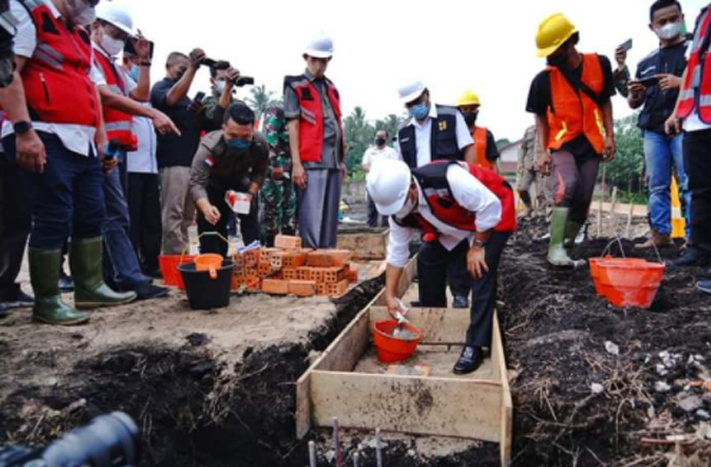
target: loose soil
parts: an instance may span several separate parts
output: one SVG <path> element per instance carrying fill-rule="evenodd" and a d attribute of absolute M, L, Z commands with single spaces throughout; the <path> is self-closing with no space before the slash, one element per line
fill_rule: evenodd
<path fill-rule="evenodd" d="M 32 324 L 26 311 L 16 312 L 0 325 L 0 443 L 25 443 L 38 446 L 99 414 L 122 409 L 138 420 L 143 432 L 143 466 L 199 466 L 302 467 L 308 464 L 307 443 L 294 439 L 295 381 L 356 315 L 382 289 L 383 278 L 364 282 L 340 300 L 279 298 L 252 295 L 236 298 L 229 309 L 191 313 L 181 293 L 164 300 L 96 312 L 90 325 L 68 330 Z M 702 269 L 668 271 L 652 310 L 617 310 L 595 295 L 587 270 L 558 272 L 545 265 L 546 245 L 530 242 L 546 230 L 543 222 L 523 222 L 502 263 L 499 312 L 503 321 L 515 403 L 514 466 L 663 466 L 673 461 L 684 467 L 706 467 L 711 445 L 692 436 L 704 426 L 704 411 L 711 412 L 711 396 L 693 382 L 710 377 L 706 369 L 711 357 L 711 302 L 694 288 L 695 279 L 705 274 Z M 386 467 L 499 466 L 498 445 L 453 440 L 386 435 Z M 363 465 L 374 465 L 372 433 L 342 432 L 347 461 L 359 448 Z M 320 466 L 335 465 L 328 458 L 329 432 L 312 430 L 310 436 L 321 448 Z M 574 253 L 583 258 L 598 256 L 609 241 L 592 239 Z M 671 434 L 690 436 L 681 444 L 650 444 L 646 439 L 664 440 Z M 667 258 L 678 254 L 674 247 L 661 253 Z M 624 247 L 633 255 L 630 241 Z"/>

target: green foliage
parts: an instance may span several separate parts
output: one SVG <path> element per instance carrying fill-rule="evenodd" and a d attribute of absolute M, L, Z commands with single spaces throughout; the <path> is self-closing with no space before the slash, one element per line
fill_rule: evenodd
<path fill-rule="evenodd" d="M 499 149 L 512 143 L 511 142 L 508 138 L 503 138 L 496 141 L 496 145 Z"/>
<path fill-rule="evenodd" d="M 261 85 L 259 86 L 254 86 L 251 90 L 252 97 L 247 98 L 247 102 L 254 111 L 258 121 L 269 107 L 274 104 L 280 102 L 274 99 L 274 91 L 267 91 L 265 85 Z"/>
<path fill-rule="evenodd" d="M 383 129 L 387 130 L 390 138 L 394 138 L 400 125 L 404 121 L 403 117 L 392 114 L 382 120 L 378 120 L 373 123 L 369 122 L 364 111 L 361 107 L 356 107 L 350 115 L 344 119 L 345 140 L 346 152 L 346 165 L 351 179 L 355 179 L 359 177 L 364 178 L 361 167 L 362 159 L 364 154 L 369 147 L 373 145 L 376 131 Z"/>
<path fill-rule="evenodd" d="M 637 117 L 635 114 L 615 122 L 615 130 L 617 149 L 617 154 L 613 162 L 606 165 L 607 181 L 608 186 L 616 186 L 619 190 L 639 193 L 642 189 L 644 165 L 643 139 L 641 131 L 636 127 Z"/>

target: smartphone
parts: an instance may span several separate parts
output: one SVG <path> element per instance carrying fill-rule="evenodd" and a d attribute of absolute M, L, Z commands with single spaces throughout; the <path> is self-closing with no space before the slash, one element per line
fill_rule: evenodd
<path fill-rule="evenodd" d="M 203 92 L 198 92 L 194 99 L 194 102 L 198 103 L 202 103 L 202 102 L 205 98 L 206 94 Z"/>
<path fill-rule="evenodd" d="M 653 87 L 658 85 L 660 81 L 660 77 L 648 77 L 650 78 L 646 78 L 636 81 L 637 82 L 648 88 Z"/>
<path fill-rule="evenodd" d="M 627 52 L 631 50 L 633 46 L 633 39 L 629 39 L 618 47 L 618 51 L 623 52 Z"/>
<path fill-rule="evenodd" d="M 126 52 L 133 55 L 137 55 L 135 49 L 133 40 L 128 40 L 124 48 L 124 52 Z M 151 41 L 149 41 L 149 52 L 151 61 L 153 59 L 155 43 Z"/>

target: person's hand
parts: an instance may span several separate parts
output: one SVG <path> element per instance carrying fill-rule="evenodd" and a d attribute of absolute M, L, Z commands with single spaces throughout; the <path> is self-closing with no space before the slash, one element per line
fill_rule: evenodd
<path fill-rule="evenodd" d="M 293 165 L 292 174 L 294 183 L 298 188 L 302 189 L 306 189 L 307 180 L 307 176 L 303 165 L 299 163 Z"/>
<path fill-rule="evenodd" d="M 602 154 L 603 162 L 611 162 L 614 158 L 616 153 L 617 147 L 616 149 L 616 144 L 614 136 L 610 136 L 606 137 Z"/>
<path fill-rule="evenodd" d="M 469 272 L 474 279 L 480 279 L 489 272 L 489 268 L 484 257 L 486 252 L 484 247 L 474 246 L 469 249 L 467 257 L 467 264 Z"/>
<path fill-rule="evenodd" d="M 150 44 L 148 40 L 144 37 L 142 33 L 139 28 L 138 32 L 138 36 L 133 40 L 133 45 L 135 50 L 138 57 L 141 62 L 146 62 L 150 61 Z"/>
<path fill-rule="evenodd" d="M 682 84 L 682 80 L 680 77 L 670 74 L 659 74 L 655 76 L 660 79 L 659 86 L 662 91 L 666 91 L 681 88 Z"/>
<path fill-rule="evenodd" d="M 627 51 L 623 50 L 622 48 L 618 47 L 616 50 L 615 54 L 615 58 L 619 68 L 623 68 L 625 66 L 627 57 Z"/>
<path fill-rule="evenodd" d="M 675 112 L 665 121 L 665 130 L 668 135 L 674 136 L 680 133 L 682 129 L 682 124 L 681 120 L 677 117 Z"/>
<path fill-rule="evenodd" d="M 100 155 L 100 159 L 102 162 L 103 169 L 105 173 L 108 173 L 117 168 L 119 161 L 115 158 L 117 157 L 106 158 L 105 155 Z"/>
<path fill-rule="evenodd" d="M 633 99 L 639 99 L 643 95 L 646 90 L 646 88 L 641 82 L 637 81 L 630 81 L 628 84 L 628 90 Z"/>
<path fill-rule="evenodd" d="M 552 159 L 550 155 L 547 151 L 542 151 L 536 160 L 535 165 L 536 169 L 543 175 L 550 175 L 551 169 Z"/>
<path fill-rule="evenodd" d="M 241 76 L 239 70 L 232 67 L 231 67 L 226 70 L 225 75 L 227 82 L 227 86 L 231 87 L 234 86 L 237 81 L 240 77 Z"/>
<path fill-rule="evenodd" d="M 191 112 L 197 113 L 201 113 L 204 107 L 204 104 L 200 101 L 193 99 L 188 107 Z"/>
<path fill-rule="evenodd" d="M 405 310 L 403 310 L 400 301 L 395 298 L 394 296 L 390 295 L 386 295 L 386 305 L 388 312 L 393 319 L 398 320 L 398 314 L 403 315 Z"/>
<path fill-rule="evenodd" d="M 203 214 L 207 222 L 213 225 L 215 225 L 220 221 L 221 215 L 218 208 L 212 205 L 208 205 L 203 211 Z"/>
<path fill-rule="evenodd" d="M 198 70 L 202 63 L 206 57 L 206 54 L 202 48 L 196 48 L 191 51 L 189 58 L 191 63 L 190 65 L 193 70 Z"/>
<path fill-rule="evenodd" d="M 157 109 L 153 109 L 153 114 L 152 121 L 157 132 L 161 134 L 173 133 L 181 137 L 181 133 L 177 127 L 169 117 L 165 114 Z"/>
<path fill-rule="evenodd" d="M 31 129 L 25 133 L 16 135 L 16 156 L 18 166 L 30 172 L 39 173 L 43 172 L 47 162 L 46 150 L 44 144 L 35 130 Z"/>

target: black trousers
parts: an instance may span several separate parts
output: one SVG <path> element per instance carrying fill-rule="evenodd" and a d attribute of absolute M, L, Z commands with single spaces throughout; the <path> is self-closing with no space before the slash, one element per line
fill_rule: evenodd
<path fill-rule="evenodd" d="M 689 178 L 689 190 L 691 194 L 691 215 L 692 245 L 711 254 L 711 129 L 697 132 L 690 132 L 685 134 L 683 146 L 684 150 L 684 165 Z"/>
<path fill-rule="evenodd" d="M 198 211 L 197 216 L 197 224 L 199 234 L 211 232 L 216 232 L 227 238 L 227 227 L 232 211 L 228 204 L 224 200 L 226 191 L 208 187 L 207 190 L 209 202 L 220 210 L 220 219 L 215 226 L 207 222 L 202 212 Z M 249 215 L 236 215 L 240 222 L 240 228 L 244 244 L 247 245 L 260 238 L 258 218 L 258 196 L 254 196 L 251 206 Z M 230 246 L 217 236 L 213 236 L 207 235 L 200 238 L 200 250 L 202 254 L 210 253 L 214 253 L 226 256 Z"/>
<path fill-rule="evenodd" d="M 375 204 L 373 200 L 369 198 L 368 201 L 368 214 L 367 223 L 369 227 L 374 228 L 381 226 L 388 226 L 388 220 L 387 216 L 380 216 Z"/>
<path fill-rule="evenodd" d="M 467 346 L 490 347 L 493 325 L 493 320 L 497 295 L 497 281 L 498 269 L 504 249 L 511 233 L 494 232 L 486 246 L 486 262 L 490 271 L 480 279 L 469 278 L 470 288 L 472 294 L 470 326 L 467 331 L 466 340 Z M 468 241 L 463 241 L 452 252 L 448 251 L 438 242 L 423 243 L 418 256 L 419 286 L 419 294 L 421 307 L 438 308 L 447 308 L 446 290 L 448 262 L 461 255 L 463 250 L 468 251 Z"/>
<path fill-rule="evenodd" d="M 471 289 L 471 278 L 467 264 L 467 255 L 469 247 L 468 242 L 463 242 L 465 247 L 456 253 L 450 255 L 447 266 L 447 277 L 453 297 L 469 297 Z"/>
<path fill-rule="evenodd" d="M 128 173 L 127 197 L 130 219 L 130 227 L 129 231 L 131 240 L 141 263 L 141 267 L 144 272 L 152 272 L 157 270 L 159 266 L 158 258 L 161 252 L 162 232 L 159 178 L 158 174 L 138 173 Z"/>
<path fill-rule="evenodd" d="M 15 282 L 20 271 L 29 234 L 32 226 L 31 207 L 25 183 L 25 178 L 15 163 L 10 161 L 4 153 L 0 153 L 0 302 L 7 301 L 14 301 L 19 291 L 19 286 Z"/>

